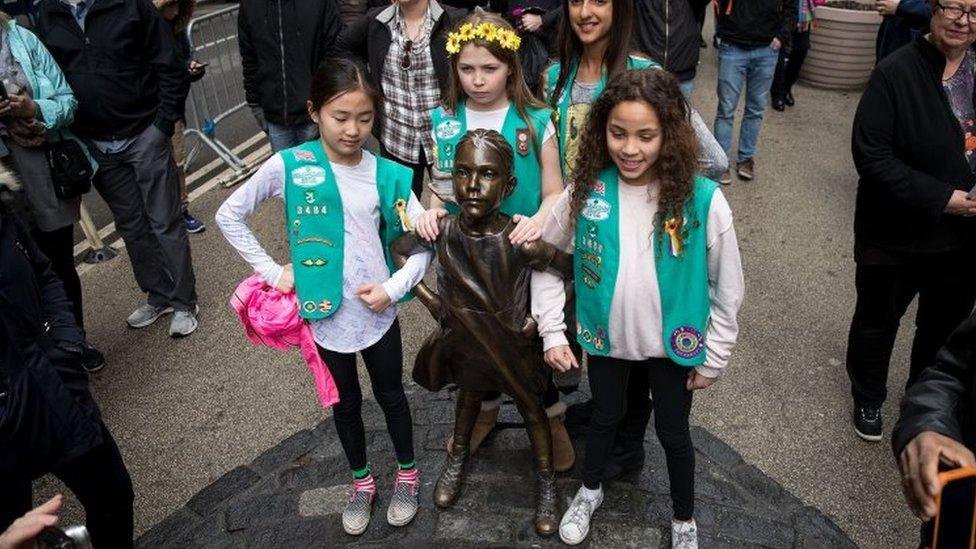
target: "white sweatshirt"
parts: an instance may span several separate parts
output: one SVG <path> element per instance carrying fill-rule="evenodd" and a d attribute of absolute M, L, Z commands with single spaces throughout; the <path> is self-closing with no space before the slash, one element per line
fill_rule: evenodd
<path fill-rule="evenodd" d="M 627 360 L 667 357 L 663 334 L 661 305 L 653 248 L 654 217 L 657 211 L 657 188 L 638 187 L 620 183 L 620 250 L 619 265 L 609 319 L 610 356 Z M 716 190 L 712 199 L 706 226 L 710 307 L 710 317 L 705 336 L 706 362 L 696 369 L 706 377 L 718 377 L 727 364 L 738 334 L 737 313 L 742 301 L 744 284 L 741 262 L 729 205 L 720 190 Z M 546 349 L 567 344 L 566 327 L 564 316 L 565 293 L 562 279 L 557 275 L 547 272 L 534 272 L 532 282 L 532 310 Z M 571 254 L 575 248 L 575 229 L 570 220 L 570 194 L 573 187 L 568 187 L 555 204 L 543 230 L 543 239 Z"/>
<path fill-rule="evenodd" d="M 391 276 L 385 260 L 382 241 L 379 235 L 380 213 L 378 192 L 375 179 L 377 159 L 370 153 L 364 150 L 362 160 L 356 167 L 331 163 L 343 205 L 344 235 L 344 256 L 342 302 L 338 310 L 328 318 L 312 322 L 315 341 L 322 347 L 335 352 L 353 353 L 373 345 L 387 332 L 396 317 L 396 302 L 421 280 L 434 252 L 426 251 L 411 256 L 403 267 Z M 260 203 L 272 197 L 282 197 L 284 189 L 284 163 L 279 155 L 274 155 L 260 167 L 254 175 L 222 204 L 216 215 L 216 222 L 228 241 L 263 279 L 274 286 L 284 270 L 262 247 L 247 225 L 247 220 Z M 355 293 L 360 284 L 381 283 L 394 304 L 379 313 L 373 313 Z M 425 210 L 412 194 L 406 210 L 412 223 Z"/>

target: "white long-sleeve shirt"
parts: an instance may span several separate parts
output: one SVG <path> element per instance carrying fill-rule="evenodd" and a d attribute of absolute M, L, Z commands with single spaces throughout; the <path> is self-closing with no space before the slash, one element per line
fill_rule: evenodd
<path fill-rule="evenodd" d="M 627 360 L 667 357 L 662 325 L 662 310 L 653 249 L 654 217 L 657 211 L 657 188 L 652 188 L 650 197 L 647 187 L 637 187 L 620 183 L 620 243 L 619 264 L 609 319 L 610 356 Z M 708 278 L 709 282 L 710 317 L 705 336 L 706 360 L 697 370 L 707 377 L 718 377 L 727 364 L 738 334 L 737 313 L 742 301 L 744 284 L 741 262 L 732 221 L 731 210 L 721 191 L 716 190 L 712 199 L 706 225 Z M 565 294 L 562 278 L 549 272 L 534 272 L 532 280 L 532 310 L 546 349 L 567 344 L 566 327 L 564 316 Z M 543 239 L 571 254 L 575 248 L 575 229 L 570 220 L 570 194 L 573 187 L 568 187 L 555 204 L 543 230 Z"/>
<path fill-rule="evenodd" d="M 381 215 L 376 180 L 377 159 L 370 153 L 364 150 L 361 162 L 354 167 L 331 163 L 343 206 L 344 236 L 344 253 L 342 303 L 337 311 L 327 318 L 312 322 L 314 337 L 319 345 L 331 351 L 346 353 L 357 352 L 376 343 L 392 325 L 397 313 L 395 303 L 422 279 L 433 253 L 428 250 L 411 256 L 405 265 L 391 276 L 385 260 L 379 229 Z M 273 285 L 277 283 L 284 267 L 273 259 L 259 243 L 247 224 L 247 220 L 260 203 L 270 198 L 283 197 L 285 174 L 283 161 L 279 155 L 274 155 L 260 167 L 254 175 L 222 204 L 216 215 L 216 222 L 226 239 L 264 280 Z M 394 304 L 378 314 L 371 311 L 357 295 L 356 290 L 361 284 L 381 283 Z M 412 222 L 425 210 L 412 194 L 406 211 Z"/>

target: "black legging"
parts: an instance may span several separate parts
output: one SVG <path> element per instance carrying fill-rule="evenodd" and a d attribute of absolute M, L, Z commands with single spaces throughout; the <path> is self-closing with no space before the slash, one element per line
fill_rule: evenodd
<path fill-rule="evenodd" d="M 103 427 L 104 443 L 85 454 L 54 469 L 51 473 L 61 480 L 75 495 L 86 510 L 86 525 L 91 536 L 93 548 L 131 548 L 133 544 L 133 490 L 130 477 L 126 469 L 117 445 L 107 429 Z M 6 479 L 0 498 L 0 532 L 32 508 L 32 487 L 29 479 Z"/>
<path fill-rule="evenodd" d="M 784 47 L 780 50 L 770 94 L 775 98 L 784 98 L 787 93 L 791 93 L 793 86 L 796 82 L 810 47 L 810 31 L 798 32 L 794 31 L 792 37 L 792 46 L 788 53 Z"/>
<path fill-rule="evenodd" d="M 32 230 L 31 234 L 38 246 L 51 262 L 51 268 L 63 284 L 65 292 L 72 304 L 72 311 L 79 326 L 84 330 L 84 322 L 82 304 L 82 294 L 81 283 L 74 264 L 74 251 L 73 224 L 62 228 L 51 231 Z"/>
<path fill-rule="evenodd" d="M 378 342 L 359 352 L 362 356 L 371 382 L 373 395 L 384 413 L 389 434 L 392 440 L 398 462 L 406 464 L 414 461 L 411 414 L 402 383 L 403 362 L 401 335 L 397 319 Z M 367 466 L 365 432 L 361 413 L 362 395 L 354 353 L 339 353 L 319 347 L 319 351 L 338 387 L 340 400 L 333 410 L 336 429 L 351 469 L 360 470 Z"/>
<path fill-rule="evenodd" d="M 685 388 L 689 370 L 664 357 L 638 361 L 632 361 L 590 355 L 588 365 L 588 377 L 594 405 L 587 435 L 583 473 L 583 484 L 593 490 L 600 486 L 605 466 L 612 451 L 618 425 L 629 422 L 628 414 L 640 413 L 640 407 L 628 407 L 628 401 L 632 399 L 646 399 L 649 391 L 653 394 L 653 406 L 656 434 L 665 450 L 675 520 L 690 520 L 694 513 L 694 479 L 695 455 L 689 431 L 689 418 L 693 393 Z"/>

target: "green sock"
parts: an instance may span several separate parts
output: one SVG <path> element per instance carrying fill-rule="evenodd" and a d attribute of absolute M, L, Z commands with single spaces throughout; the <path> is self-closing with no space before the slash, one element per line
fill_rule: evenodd
<path fill-rule="evenodd" d="M 406 463 L 397 462 L 398 464 L 399 469 L 403 471 L 410 470 L 414 468 L 415 468 L 415 461 L 410 461 L 412 462 Z"/>
<path fill-rule="evenodd" d="M 357 470 L 352 471 L 354 479 L 362 479 L 368 477 L 370 474 L 370 468 L 368 464 L 364 468 Z"/>

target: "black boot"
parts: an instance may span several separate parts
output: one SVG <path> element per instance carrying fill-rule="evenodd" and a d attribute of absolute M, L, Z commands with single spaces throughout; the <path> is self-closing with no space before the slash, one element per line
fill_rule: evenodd
<path fill-rule="evenodd" d="M 795 105 L 795 101 L 794 96 L 793 96 L 791 91 L 788 91 L 783 99 L 786 105 L 791 107 Z"/>
<path fill-rule="evenodd" d="M 774 96 L 772 99 L 772 108 L 777 111 L 781 112 L 785 110 L 786 104 L 787 104 L 785 98 L 780 96 Z"/>

